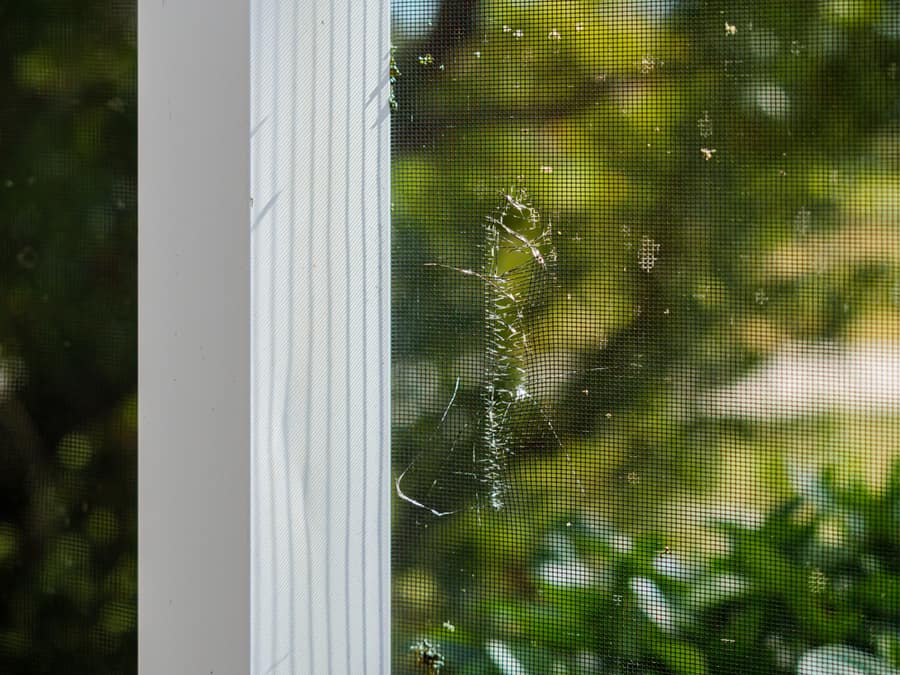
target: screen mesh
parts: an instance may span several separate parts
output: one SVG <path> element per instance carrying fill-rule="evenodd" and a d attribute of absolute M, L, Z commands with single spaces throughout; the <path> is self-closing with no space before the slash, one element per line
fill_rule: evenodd
<path fill-rule="evenodd" d="M 393 671 L 399 673 L 900 673 L 900 132 L 900 4 L 894 2 L 621 0 L 617 1 L 392 0 L 394 47 L 391 54 L 392 198 Z"/>
<path fill-rule="evenodd" d="M 0 674 L 136 673 L 136 287 L 136 4 L 133 0 L 0 2 L 0 333 Z"/>

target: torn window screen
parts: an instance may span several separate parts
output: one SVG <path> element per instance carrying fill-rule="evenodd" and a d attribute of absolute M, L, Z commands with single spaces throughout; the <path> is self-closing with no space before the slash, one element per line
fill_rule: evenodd
<path fill-rule="evenodd" d="M 896 604 L 900 458 L 900 371 L 898 166 L 900 17 L 892 3 L 683 1 L 541 2 L 418 3 L 398 0 L 395 5 L 396 108 L 392 114 L 393 439 L 395 651 L 398 673 L 422 672 L 407 652 L 412 645 L 440 645 L 441 673 L 778 673 L 900 671 Z"/>
<path fill-rule="evenodd" d="M 524 451 L 526 442 L 532 452 L 565 451 L 554 427 L 554 412 L 540 399 L 545 381 L 538 366 L 540 344 L 530 338 L 538 314 L 559 291 L 552 224 L 543 221 L 536 207 L 532 205 L 525 188 L 521 187 L 513 192 L 501 192 L 499 205 L 483 222 L 482 262 L 479 269 L 468 269 L 437 261 L 423 263 L 475 282 L 482 293 L 484 335 L 479 377 L 471 382 L 477 392 L 478 414 L 458 430 L 450 432 L 450 442 L 440 466 L 446 468 L 456 464 L 450 457 L 463 458 L 464 467 L 456 467 L 457 474 L 470 478 L 473 490 L 471 503 L 457 507 L 502 509 L 508 487 L 506 481 L 507 463 L 512 453 Z M 443 478 L 437 475 L 421 497 L 414 496 L 404 489 L 404 480 L 415 477 L 417 462 L 423 461 L 419 453 L 396 479 L 396 492 L 401 499 L 436 516 L 451 515 L 457 511 L 434 506 Z M 438 421 L 436 431 L 441 434 L 459 394 L 462 376 L 457 375 L 451 396 Z M 433 453 L 433 448 L 425 447 L 421 453 Z"/>

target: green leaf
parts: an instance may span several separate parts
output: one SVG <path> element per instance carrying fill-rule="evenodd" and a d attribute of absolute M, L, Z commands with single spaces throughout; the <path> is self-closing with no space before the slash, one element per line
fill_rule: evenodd
<path fill-rule="evenodd" d="M 688 643 L 680 641 L 659 641 L 654 647 L 654 655 L 680 675 L 706 675 L 707 669 L 705 656 L 699 649 Z"/>

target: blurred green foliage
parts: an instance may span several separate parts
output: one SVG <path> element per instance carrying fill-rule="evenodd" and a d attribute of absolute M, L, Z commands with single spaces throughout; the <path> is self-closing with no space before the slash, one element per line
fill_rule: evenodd
<path fill-rule="evenodd" d="M 710 525 L 727 535 L 727 550 L 702 564 L 693 564 L 664 544 L 666 537 L 649 534 L 634 539 L 601 523 L 563 517 L 543 528 L 526 556 L 530 580 L 517 597 L 492 597 L 488 590 L 473 602 L 455 594 L 442 608 L 447 616 L 465 616 L 465 623 L 434 624 L 420 629 L 440 650 L 447 665 L 443 673 L 564 673 L 623 672 L 671 674 L 796 672 L 798 664 L 817 646 L 843 644 L 850 655 L 867 656 L 883 670 L 864 668 L 854 672 L 900 672 L 900 642 L 900 464 L 896 464 L 885 490 L 876 492 L 859 482 L 840 488 L 827 474 L 810 483 L 808 493 L 777 505 L 760 523 L 749 524 L 719 519 Z M 488 649 L 480 649 L 479 637 L 490 635 Z M 501 644 L 507 660 L 496 658 Z M 400 665 L 399 672 L 416 672 Z M 827 669 L 815 672 L 852 672 Z"/>
<path fill-rule="evenodd" d="M 136 4 L 132 1 L 0 2 L 0 229 L 2 236 L 0 275 L 0 673 L 136 673 L 136 323 L 137 319 L 136 194 Z"/>
<path fill-rule="evenodd" d="M 484 0 L 471 6 L 471 21 L 447 24 L 453 12 L 426 13 L 418 3 L 398 3 L 392 117 L 393 467 L 406 495 L 449 516 L 439 517 L 398 497 L 393 512 L 395 669 L 417 672 L 408 648 L 424 638 L 439 648 L 446 673 L 798 672 L 856 660 L 863 672 L 900 667 L 897 658 L 897 486 L 897 400 L 885 409 L 861 410 L 836 374 L 824 409 L 814 383 L 803 382 L 766 411 L 733 386 L 814 344 L 839 354 L 892 353 L 900 341 L 900 96 L 900 9 L 894 2 L 822 0 L 730 4 L 722 0 L 669 2 Z M 519 363 L 526 373 L 508 449 L 509 502 L 498 513 L 484 507 L 481 471 L 490 291 L 478 275 L 457 272 L 492 269 L 484 221 L 511 197 L 529 205 L 553 234 L 554 270 L 528 273 L 544 289 L 538 302 L 526 291 L 517 305 L 530 347 Z M 535 225 L 524 218 L 509 224 L 520 233 Z"/>

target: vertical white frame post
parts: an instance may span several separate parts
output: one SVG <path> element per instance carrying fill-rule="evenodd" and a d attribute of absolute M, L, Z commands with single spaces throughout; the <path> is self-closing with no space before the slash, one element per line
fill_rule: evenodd
<path fill-rule="evenodd" d="M 390 440 L 389 436 L 390 304 L 390 209 L 389 6 L 385 0 L 251 0 L 253 329 L 252 673 L 388 673 L 390 669 Z"/>
<path fill-rule="evenodd" d="M 390 365 L 389 8 L 383 0 L 140 0 L 139 15 L 139 672 L 218 674 L 388 673 L 390 669 Z"/>
<path fill-rule="evenodd" d="M 249 77 L 249 0 L 140 0 L 138 7 L 139 43 L 139 186 L 139 322 L 138 671 L 141 675 L 186 674 L 246 675 L 250 662 L 250 414 Z"/>

